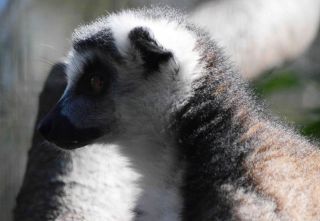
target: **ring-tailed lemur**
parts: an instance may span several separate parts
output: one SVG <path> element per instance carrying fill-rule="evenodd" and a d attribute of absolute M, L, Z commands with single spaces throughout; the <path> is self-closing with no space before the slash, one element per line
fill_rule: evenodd
<path fill-rule="evenodd" d="M 68 79 L 68 85 L 61 99 L 42 121 L 39 127 L 40 132 L 50 141 L 65 149 L 100 146 L 109 149 L 112 156 L 104 161 L 111 164 L 104 188 L 109 197 L 104 212 L 109 220 L 262 220 L 317 220 L 320 216 L 320 175 L 320 154 L 318 149 L 280 123 L 265 114 L 262 107 L 257 104 L 246 84 L 225 60 L 221 52 L 207 34 L 186 21 L 172 9 L 154 8 L 147 10 L 133 10 L 112 14 L 93 23 L 76 30 L 73 36 L 73 48 L 69 55 L 66 66 Z M 89 216 L 82 220 L 90 220 Z"/>

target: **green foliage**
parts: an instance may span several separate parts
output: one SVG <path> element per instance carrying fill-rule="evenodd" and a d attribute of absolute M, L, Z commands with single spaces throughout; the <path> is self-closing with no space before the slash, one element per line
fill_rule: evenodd
<path fill-rule="evenodd" d="M 300 82 L 299 78 L 295 72 L 287 70 L 281 70 L 283 71 L 267 73 L 260 78 L 255 81 L 254 83 L 256 91 L 260 94 L 265 96 L 283 90 L 285 90 L 300 86 Z"/>
<path fill-rule="evenodd" d="M 303 134 L 310 137 L 320 138 L 320 116 L 319 114 L 319 119 L 312 122 L 306 124 L 301 130 L 302 134 Z"/>
<path fill-rule="evenodd" d="M 320 84 L 320 79 L 312 79 L 306 74 L 286 69 L 282 69 L 266 73 L 254 81 L 253 82 L 253 86 L 257 93 L 265 99 L 270 106 L 270 108 L 281 115 L 287 121 L 296 123 L 302 134 L 309 137 L 320 139 L 320 107 L 311 108 L 304 106 L 303 100 L 300 95 L 296 97 L 294 96 L 303 94 L 310 83 L 315 84 Z M 292 95 L 296 100 L 292 103 Z M 290 99 L 290 94 L 291 96 L 291 102 Z"/>

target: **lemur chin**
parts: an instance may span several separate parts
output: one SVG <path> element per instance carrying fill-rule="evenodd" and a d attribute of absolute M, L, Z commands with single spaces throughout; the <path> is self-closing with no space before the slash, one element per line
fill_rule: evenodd
<path fill-rule="evenodd" d="M 126 163 L 110 168 L 110 175 L 118 188 L 105 187 L 111 199 L 105 212 L 110 214 L 110 220 L 193 220 L 320 220 L 320 150 L 291 129 L 266 114 L 263 107 L 257 103 L 248 86 L 225 58 L 221 51 L 205 32 L 186 21 L 184 16 L 171 9 L 163 8 L 154 8 L 146 10 L 131 10 L 109 15 L 89 25 L 81 27 L 73 33 L 73 45 L 66 62 L 67 87 L 60 101 L 42 121 L 39 126 L 39 130 L 46 139 L 65 149 L 70 149 L 98 145 L 116 152 L 121 156 L 126 157 Z"/>

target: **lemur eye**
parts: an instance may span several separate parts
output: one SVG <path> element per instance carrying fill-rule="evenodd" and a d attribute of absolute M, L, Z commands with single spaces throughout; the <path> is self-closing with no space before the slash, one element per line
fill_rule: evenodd
<path fill-rule="evenodd" d="M 90 78 L 90 85 L 93 93 L 97 95 L 101 93 L 104 87 L 104 81 L 102 77 L 100 76 L 95 75 Z"/>

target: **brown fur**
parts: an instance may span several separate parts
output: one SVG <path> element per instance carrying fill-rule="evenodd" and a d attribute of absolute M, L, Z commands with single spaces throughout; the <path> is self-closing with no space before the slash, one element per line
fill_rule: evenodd
<path fill-rule="evenodd" d="M 202 186 L 206 185 L 201 196 L 195 199 L 206 199 L 202 205 L 210 204 L 215 213 L 214 220 L 289 220 L 320 220 L 320 150 L 306 139 L 300 136 L 293 130 L 283 125 L 266 114 L 264 108 L 258 105 L 247 86 L 219 55 L 220 51 L 216 49 L 214 45 L 208 46 L 201 39 L 198 44 L 201 49 L 201 62 L 206 73 L 202 85 L 198 88 L 200 101 L 195 100 L 193 105 L 197 107 L 211 102 L 212 113 L 206 108 L 195 108 L 202 116 L 199 121 L 210 118 L 212 125 L 211 129 L 206 123 L 200 124 L 199 128 L 210 128 L 209 133 L 214 137 L 214 141 L 194 130 L 192 137 L 198 136 L 196 141 L 200 140 L 211 151 L 203 152 L 199 151 L 192 155 L 196 160 L 194 166 L 201 161 L 206 167 L 194 171 L 191 182 L 190 189 L 195 190 L 198 186 L 192 184 L 198 182 L 193 180 L 203 171 L 208 172 L 200 175 L 208 178 L 198 181 Z M 214 200 L 207 200 L 207 196 L 212 185 L 217 180 L 219 188 L 213 195 Z M 204 220 L 212 220 L 205 217 L 200 217 Z M 203 150 L 199 148 L 194 144 L 193 148 Z M 212 158 L 207 156 L 214 152 Z M 229 174 L 229 178 L 225 178 L 225 174 Z M 197 125 L 191 120 L 192 126 Z M 197 119 L 194 115 L 190 119 Z M 211 202 L 218 202 L 218 206 Z M 217 179 L 211 179 L 216 175 Z M 211 169 L 212 161 L 214 165 Z M 188 209 L 192 209 L 191 205 Z"/>
<path fill-rule="evenodd" d="M 283 219 L 294 220 L 320 220 L 320 152 L 317 147 L 313 146 L 285 129 L 276 127 L 267 122 L 259 122 L 250 128 L 243 138 L 248 139 L 260 130 L 264 124 L 265 130 L 258 135 L 260 144 L 245 160 L 245 166 L 248 176 L 253 183 L 258 193 L 268 197 L 275 202 L 276 206 L 275 212 Z"/>

